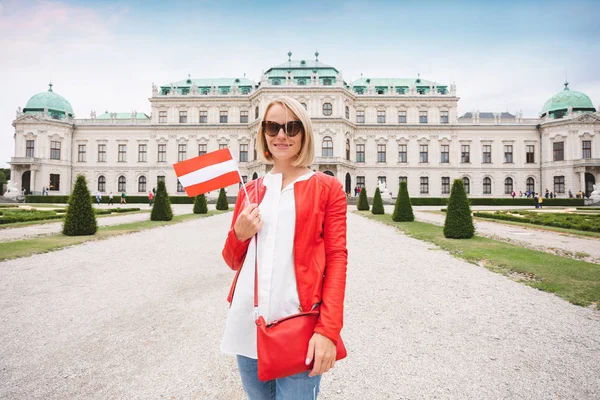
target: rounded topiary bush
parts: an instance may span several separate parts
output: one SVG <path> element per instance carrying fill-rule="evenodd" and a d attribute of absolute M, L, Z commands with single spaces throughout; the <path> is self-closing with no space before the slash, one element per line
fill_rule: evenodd
<path fill-rule="evenodd" d="M 367 195 L 366 188 L 362 188 L 360 192 L 358 203 L 357 205 L 357 209 L 361 211 L 368 211 L 370 208 Z"/>
<path fill-rule="evenodd" d="M 193 213 L 196 214 L 207 214 L 208 212 L 207 204 L 206 199 L 204 194 L 202 194 L 195 197 L 194 202 Z"/>
<path fill-rule="evenodd" d="M 219 194 L 216 207 L 217 210 L 227 210 L 229 209 L 229 205 L 227 200 L 226 193 L 224 188 L 221 188 Z"/>
<path fill-rule="evenodd" d="M 443 231 L 446 238 L 451 238 L 460 239 L 473 237 L 475 231 L 472 219 L 471 211 L 464 187 L 463 181 L 460 179 L 456 179 L 453 183 L 451 194 L 449 199 Z"/>
<path fill-rule="evenodd" d="M 379 188 L 376 188 L 374 197 L 373 201 L 372 214 L 385 214 L 383 203 L 380 190 Z"/>
<path fill-rule="evenodd" d="M 92 235 L 96 233 L 97 229 L 97 223 L 95 214 L 92 205 L 91 195 L 88 189 L 85 176 L 79 175 L 72 193 L 68 201 L 68 208 L 63 225 L 63 234 L 70 236 L 75 236 Z"/>
<path fill-rule="evenodd" d="M 173 214 L 168 193 L 167 193 L 165 184 L 163 180 L 159 181 L 151 213 L 151 221 L 171 221 L 173 218 Z"/>
<path fill-rule="evenodd" d="M 393 221 L 398 222 L 409 222 L 414 221 L 414 215 L 407 187 L 407 182 L 403 180 L 400 184 L 399 190 L 395 205 L 394 211 L 392 217 Z"/>

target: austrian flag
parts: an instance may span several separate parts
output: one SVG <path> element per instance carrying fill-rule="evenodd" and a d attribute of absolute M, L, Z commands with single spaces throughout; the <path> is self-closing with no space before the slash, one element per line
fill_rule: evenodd
<path fill-rule="evenodd" d="M 192 197 L 235 184 L 241 182 L 241 178 L 236 161 L 234 160 L 229 147 L 174 164 L 173 167 L 181 185 L 184 187 L 188 197 Z"/>

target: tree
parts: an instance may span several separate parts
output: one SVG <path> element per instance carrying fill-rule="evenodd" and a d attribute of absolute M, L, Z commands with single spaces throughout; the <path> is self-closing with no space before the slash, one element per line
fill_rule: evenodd
<path fill-rule="evenodd" d="M 456 238 L 454 239 L 470 238 L 474 236 L 475 229 L 473 223 L 470 207 L 464 187 L 463 181 L 459 179 L 454 180 L 448 204 L 444 226 L 444 236 L 447 238 Z"/>
<path fill-rule="evenodd" d="M 63 234 L 70 236 L 77 236 L 92 235 L 96 233 L 97 229 L 97 223 L 95 214 L 93 208 L 91 195 L 88 189 L 85 177 L 82 175 L 78 175 L 74 189 L 68 201 L 68 206 L 63 225 Z"/>
<path fill-rule="evenodd" d="M 396 201 L 394 210 L 392 218 L 395 222 L 410 222 L 415 220 L 414 215 L 407 187 L 407 182 L 403 180 L 400 184 L 398 195 Z"/>
<path fill-rule="evenodd" d="M 368 211 L 370 208 L 367 195 L 366 188 L 362 188 L 360 192 L 359 198 L 357 206 L 357 209 L 363 211 Z"/>
<path fill-rule="evenodd" d="M 206 199 L 204 194 L 202 194 L 195 197 L 193 211 L 194 214 L 207 214 L 208 211 Z"/>
<path fill-rule="evenodd" d="M 159 180 L 156 195 L 154 199 L 154 202 L 151 213 L 151 221 L 171 221 L 173 217 L 173 214 L 168 193 L 167 193 L 165 184 L 163 180 Z"/>
<path fill-rule="evenodd" d="M 224 188 L 221 188 L 219 194 L 216 207 L 217 210 L 227 210 L 229 209 L 229 205 L 227 199 L 226 193 Z"/>
<path fill-rule="evenodd" d="M 0 196 L 4 194 L 3 190 L 4 188 L 4 183 L 8 181 L 7 180 L 5 176 L 4 172 L 1 168 L 0 171 Z"/>
<path fill-rule="evenodd" d="M 372 210 L 372 214 L 385 214 L 383 203 L 381 195 L 380 190 L 379 188 L 376 188 L 374 197 Z"/>

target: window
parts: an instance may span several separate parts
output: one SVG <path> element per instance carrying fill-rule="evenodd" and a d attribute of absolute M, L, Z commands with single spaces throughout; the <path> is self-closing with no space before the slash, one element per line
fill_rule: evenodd
<path fill-rule="evenodd" d="M 407 145 L 405 144 L 400 144 L 398 147 L 399 156 L 398 161 L 398 162 L 402 163 L 406 163 L 407 161 Z"/>
<path fill-rule="evenodd" d="M 427 111 L 420 111 L 419 114 L 419 123 L 424 124 L 428 123 L 427 122 Z"/>
<path fill-rule="evenodd" d="M 259 108 L 257 105 L 255 108 L 255 119 L 258 119 L 259 117 Z"/>
<path fill-rule="evenodd" d="M 323 138 L 322 147 L 322 157 L 333 157 L 333 142 L 331 137 L 327 136 Z"/>
<path fill-rule="evenodd" d="M 461 145 L 461 163 L 470 163 L 470 145 Z"/>
<path fill-rule="evenodd" d="M 535 163 L 535 155 L 534 157 L 535 146 L 533 145 L 526 145 L 526 163 Z"/>
<path fill-rule="evenodd" d="M 248 160 L 248 144 L 240 144 L 239 155 L 239 161 L 242 162 L 247 162 Z"/>
<path fill-rule="evenodd" d="M 587 140 L 586 141 L 582 141 L 582 157 L 583 159 L 587 159 L 591 158 L 591 141 Z"/>
<path fill-rule="evenodd" d="M 51 146 L 50 159 L 56 160 L 60 160 L 61 154 L 60 156 L 61 150 L 61 142 L 57 141 L 51 141 Z"/>
<path fill-rule="evenodd" d="M 145 176 L 140 176 L 138 180 L 138 192 L 144 192 L 145 194 L 146 190 L 147 180 Z"/>
<path fill-rule="evenodd" d="M 301 103 L 301 104 L 305 109 L 306 111 L 307 109 L 307 104 L 305 103 Z"/>
<path fill-rule="evenodd" d="M 363 144 L 357 144 L 356 147 L 356 162 L 365 162 L 365 145 Z"/>
<path fill-rule="evenodd" d="M 531 178 L 527 178 L 526 183 L 526 190 L 530 192 L 534 192 L 535 187 L 535 183 L 534 179 L 530 177 Z"/>
<path fill-rule="evenodd" d="M 159 144 L 158 147 L 158 157 L 157 161 L 160 162 L 165 162 L 167 161 L 166 156 L 166 151 L 167 145 L 165 144 Z"/>
<path fill-rule="evenodd" d="M 157 178 L 157 184 L 162 181 L 163 182 L 165 182 L 165 176 L 163 175 L 158 175 Z"/>
<path fill-rule="evenodd" d="M 138 162 L 147 162 L 147 144 L 139 144 L 138 147 Z"/>
<path fill-rule="evenodd" d="M 420 145 L 419 162 L 422 163 L 428 163 L 428 145 Z"/>
<path fill-rule="evenodd" d="M 118 147 L 118 162 L 126 162 L 126 145 L 124 144 L 119 144 Z"/>
<path fill-rule="evenodd" d="M 350 110 L 348 106 L 345 106 L 345 115 L 346 119 L 348 119 L 349 121 L 350 117 Z"/>
<path fill-rule="evenodd" d="M 177 192 L 185 192 L 185 190 L 183 186 L 180 182 L 181 181 L 177 180 Z"/>
<path fill-rule="evenodd" d="M 198 147 L 198 155 L 203 155 L 207 153 L 207 144 L 199 144 Z"/>
<path fill-rule="evenodd" d="M 332 80 L 330 78 L 326 78 L 323 80 L 323 84 L 326 85 L 330 85 L 332 84 Z"/>
<path fill-rule="evenodd" d="M 505 179 L 505 184 L 504 182 L 505 188 L 505 194 L 512 194 L 513 188 L 513 179 L 509 177 Z"/>
<path fill-rule="evenodd" d="M 228 111 L 224 110 L 221 110 L 220 113 L 220 117 L 219 122 L 222 123 L 227 123 L 228 121 Z"/>
<path fill-rule="evenodd" d="M 404 124 L 407 123 L 407 112 L 405 111 L 399 111 L 398 114 L 398 123 Z"/>
<path fill-rule="evenodd" d="M 244 175 L 242 175 L 242 184 L 244 184 L 248 182 L 248 176 Z"/>
<path fill-rule="evenodd" d="M 346 141 L 346 159 L 349 160 L 350 160 L 350 142 L 348 138 Z"/>
<path fill-rule="evenodd" d="M 553 144 L 553 160 L 556 161 L 560 161 L 564 160 L 564 142 L 556 142 L 554 143 Z"/>
<path fill-rule="evenodd" d="M 482 163 L 491 163 L 491 145 L 483 145 L 482 148 L 483 148 L 482 159 Z"/>
<path fill-rule="evenodd" d="M 423 194 L 428 194 L 429 192 L 429 190 L 428 177 L 420 177 L 420 193 Z"/>
<path fill-rule="evenodd" d="M 159 123 L 167 123 L 167 111 L 159 111 Z"/>
<path fill-rule="evenodd" d="M 365 177 L 363 176 L 357 176 L 356 181 L 357 186 L 362 189 L 365 188 Z"/>
<path fill-rule="evenodd" d="M 34 157 L 34 145 L 35 141 L 33 140 L 26 140 L 26 157 Z"/>
<path fill-rule="evenodd" d="M 187 123 L 187 111 L 179 111 L 179 123 Z"/>
<path fill-rule="evenodd" d="M 100 176 L 98 179 L 98 185 L 97 190 L 100 192 L 105 192 L 106 190 L 106 180 L 105 176 Z"/>
<path fill-rule="evenodd" d="M 298 85 L 306 85 L 306 80 L 303 79 L 299 79 L 297 82 Z"/>
<path fill-rule="evenodd" d="M 441 156 L 440 163 L 449 163 L 449 145 L 441 145 Z"/>
<path fill-rule="evenodd" d="M 106 162 L 106 144 L 99 144 L 98 147 L 98 162 Z"/>
<path fill-rule="evenodd" d="M 463 184 L 465 189 L 465 193 L 468 194 L 470 193 L 470 182 L 469 178 L 465 177 L 463 177 Z"/>
<path fill-rule="evenodd" d="M 504 148 L 504 162 L 507 163 L 513 163 L 513 146 L 511 145 L 505 145 Z"/>
<path fill-rule="evenodd" d="M 399 184 L 400 186 L 401 182 L 407 182 L 407 176 L 399 176 Z"/>
<path fill-rule="evenodd" d="M 245 111 L 240 111 L 240 123 L 248 123 L 248 111 L 244 110 Z"/>
<path fill-rule="evenodd" d="M 54 191 L 59 191 L 60 189 L 60 175 L 58 174 L 50 174 L 50 181 L 49 190 Z"/>
<path fill-rule="evenodd" d="M 123 176 L 119 176 L 118 181 L 118 192 L 126 192 L 126 178 Z"/>
<path fill-rule="evenodd" d="M 330 103 L 324 103 L 323 106 L 323 115 L 327 116 L 331 116 L 332 114 L 332 104 Z"/>
<path fill-rule="evenodd" d="M 450 192 L 450 178 L 448 177 L 442 177 L 442 194 L 449 194 Z"/>
<path fill-rule="evenodd" d="M 187 157 L 187 145 L 185 144 L 178 144 L 178 160 L 179 162 L 184 161 Z"/>
<path fill-rule="evenodd" d="M 554 176 L 554 193 L 565 193 L 565 177 L 563 176 Z"/>
<path fill-rule="evenodd" d="M 365 123 L 365 114 L 364 110 L 357 110 L 356 113 L 356 123 Z"/>
<path fill-rule="evenodd" d="M 488 177 L 487 177 L 483 179 L 483 194 L 491 194 L 491 179 Z"/>
<path fill-rule="evenodd" d="M 229 146 L 225 143 L 221 144 L 219 144 L 219 150 L 224 149 L 225 149 Z"/>
<path fill-rule="evenodd" d="M 199 113 L 199 123 L 207 123 L 207 111 L 205 110 L 200 110 Z"/>
<path fill-rule="evenodd" d="M 387 187 L 387 180 L 386 176 L 378 176 L 378 183 L 381 182 Z"/>
<path fill-rule="evenodd" d="M 377 162 L 386 162 L 386 145 L 384 144 L 378 144 L 377 147 Z"/>
<path fill-rule="evenodd" d="M 378 110 L 377 113 L 377 123 L 385 123 L 386 119 L 386 114 L 385 110 Z"/>
<path fill-rule="evenodd" d="M 448 124 L 449 122 L 449 112 L 447 111 L 441 111 L 440 119 L 440 123 L 443 124 Z"/>
<path fill-rule="evenodd" d="M 78 162 L 86 162 L 86 146 L 85 144 L 82 144 L 78 145 Z"/>

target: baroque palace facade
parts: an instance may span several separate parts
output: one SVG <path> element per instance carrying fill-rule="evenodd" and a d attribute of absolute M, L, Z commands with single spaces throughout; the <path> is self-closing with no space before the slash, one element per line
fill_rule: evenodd
<path fill-rule="evenodd" d="M 78 174 L 86 175 L 91 192 L 126 192 L 131 195 L 145 195 L 163 178 L 171 195 L 185 195 L 172 168 L 173 163 L 228 146 L 237 158 L 244 181 L 267 174 L 270 166 L 258 160 L 254 148 L 258 126 L 267 102 L 282 95 L 294 96 L 306 107 L 314 123 L 316 158 L 311 168 L 336 176 L 348 192 L 354 193 L 355 186 L 367 187 L 369 194 L 382 180 L 391 193 L 397 193 L 400 180 L 407 180 L 410 196 L 444 197 L 449 195 L 452 179 L 462 178 L 470 197 L 506 197 L 513 191 L 553 192 L 560 198 L 579 191 L 590 194 L 593 185 L 600 180 L 600 115 L 585 94 L 568 89 L 568 85 L 544 104 L 539 118 L 524 118 L 521 113 L 494 113 L 474 111 L 458 116 L 456 87 L 418 78 L 362 78 L 346 83 L 338 70 L 317 60 L 293 60 L 288 52 L 289 61 L 267 70 L 257 83 L 245 78 L 187 79 L 160 87 L 153 85 L 150 99 L 152 114 L 107 112 L 97 116 L 93 110 L 87 119 L 75 118 L 70 103 L 51 88 L 32 97 L 23 110 L 19 107 L 14 123 L 15 155 L 10 159 L 11 175 L 19 190 L 40 195 L 43 187 L 50 188 L 50 194 L 70 194 Z M 227 187 L 228 195 L 237 195 L 238 186 Z"/>

